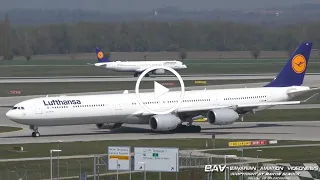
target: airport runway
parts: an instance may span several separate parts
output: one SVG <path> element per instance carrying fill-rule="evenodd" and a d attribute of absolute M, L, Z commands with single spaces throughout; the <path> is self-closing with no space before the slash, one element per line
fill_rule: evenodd
<path fill-rule="evenodd" d="M 238 122 L 232 125 L 222 126 L 216 126 L 205 123 L 194 123 L 202 126 L 203 129 L 201 133 L 178 133 L 174 134 L 162 133 L 154 133 L 150 131 L 148 125 L 125 125 L 125 126 L 113 131 L 105 130 L 99 130 L 93 125 L 61 126 L 63 127 L 40 127 L 39 130 L 42 136 L 38 138 L 31 138 L 31 132 L 25 125 L 23 130 L 14 132 L 0 134 L 0 144 L 38 143 L 56 142 L 60 141 L 63 142 L 84 141 L 107 140 L 126 140 L 149 139 L 167 139 L 190 138 L 206 138 L 211 139 L 212 134 L 216 134 L 216 138 L 253 139 L 266 139 L 289 140 L 297 140 L 320 141 L 320 135 L 319 131 L 320 125 L 320 121 L 309 121 L 303 122 L 298 122 Z M 2 119 L 2 123 L 0 125 L 8 125 L 21 127 L 23 126 L 13 123 L 6 119 Z"/>
<path fill-rule="evenodd" d="M 24 78 L 19 79 L 13 78 L 6 79 L 2 78 L 0 79 L 0 83 L 47 83 L 52 82 L 50 83 L 63 82 L 114 82 L 133 81 L 137 81 L 138 77 L 87 77 L 85 78 L 34 78 L 30 79 Z M 272 79 L 275 77 L 273 76 L 215 76 L 217 77 L 211 76 L 182 76 L 183 80 L 238 80 L 259 79 Z M 162 77 L 158 77 L 160 76 L 156 77 L 147 77 L 143 78 L 143 81 L 178 81 L 177 77 L 170 76 Z"/>
<path fill-rule="evenodd" d="M 81 77 L 70 76 L 68 77 L 9 77 L 11 78 L 1 77 L 0 79 L 0 83 L 37 83 L 60 82 L 112 82 L 119 81 L 117 82 L 130 81 L 137 81 L 138 77 L 126 76 L 99 76 L 87 77 L 89 76 Z M 274 75 L 218 75 L 207 74 L 209 75 L 182 75 L 183 80 L 239 80 L 260 79 L 272 79 L 276 76 Z M 179 80 L 174 76 L 153 76 L 151 77 L 147 77 L 143 78 L 143 81 L 166 81 Z M 316 80 L 320 82 L 320 76 L 315 74 L 305 75 L 305 81 L 314 81 Z"/>

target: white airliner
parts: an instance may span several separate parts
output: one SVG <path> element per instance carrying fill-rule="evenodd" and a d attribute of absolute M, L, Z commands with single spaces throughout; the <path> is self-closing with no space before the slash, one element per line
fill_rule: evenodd
<path fill-rule="evenodd" d="M 180 61 L 172 60 L 174 61 L 113 61 L 115 62 L 110 61 L 107 57 L 105 57 L 103 52 L 97 47 L 96 48 L 96 54 L 99 62 L 92 65 L 99 67 L 107 68 L 106 69 L 118 72 L 134 72 L 134 77 L 136 77 L 144 71 L 149 68 L 155 66 L 164 66 L 169 67 L 176 70 L 186 69 L 188 67 Z M 161 74 L 165 74 L 165 70 L 163 69 L 157 69 L 151 72 L 154 74 L 161 75 Z M 149 74 L 146 74 L 146 77 L 149 77 Z"/>
<path fill-rule="evenodd" d="M 142 108 L 138 102 L 135 93 L 129 93 L 126 91 L 121 94 L 88 95 L 76 96 L 46 97 L 37 98 L 24 101 L 17 104 L 5 114 L 13 121 L 22 124 L 29 125 L 33 131 L 32 136 L 37 137 L 41 136 L 38 130 L 38 126 L 59 126 L 70 125 L 93 124 L 102 129 L 107 128 L 115 128 L 119 127 L 123 124 L 148 124 L 153 131 L 192 132 L 200 132 L 202 127 L 192 125 L 192 118 L 198 116 L 205 116 L 210 124 L 215 125 L 224 125 L 231 124 L 240 119 L 247 113 L 252 113 L 278 105 L 287 105 L 300 104 L 306 102 L 309 98 L 304 101 L 288 101 L 289 99 L 306 92 L 317 89 L 302 85 L 312 45 L 306 42 L 301 44 L 290 58 L 284 67 L 274 80 L 263 87 L 253 88 L 220 89 L 216 90 L 204 90 L 186 91 L 183 101 L 179 107 L 174 111 L 168 114 L 160 115 L 150 113 Z M 154 93 L 140 93 L 144 104 L 150 108 L 157 111 L 162 110 L 167 110 L 174 106 L 180 96 L 180 91 L 173 91 L 161 96 L 157 99 L 154 98 Z M 182 123 L 187 123 L 187 125 L 182 125 Z"/>

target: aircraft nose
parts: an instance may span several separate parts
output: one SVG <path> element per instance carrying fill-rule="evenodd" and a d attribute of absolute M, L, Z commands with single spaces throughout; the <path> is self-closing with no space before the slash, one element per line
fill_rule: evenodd
<path fill-rule="evenodd" d="M 187 68 L 187 66 L 186 65 L 182 65 L 183 68 Z"/>
<path fill-rule="evenodd" d="M 18 113 L 11 110 L 9 110 L 6 114 L 6 116 L 10 119 L 15 119 L 19 118 L 19 115 L 17 114 Z"/>

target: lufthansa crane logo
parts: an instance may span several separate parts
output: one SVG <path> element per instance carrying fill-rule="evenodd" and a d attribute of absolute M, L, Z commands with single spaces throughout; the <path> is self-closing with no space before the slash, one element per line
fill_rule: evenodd
<path fill-rule="evenodd" d="M 292 68 L 295 72 L 299 74 L 305 71 L 306 67 L 306 60 L 304 56 L 300 54 L 299 54 L 295 56 L 294 56 L 292 60 Z"/>
<path fill-rule="evenodd" d="M 97 56 L 100 60 L 101 59 L 104 57 L 104 54 L 101 50 L 100 52 L 98 52 Z"/>

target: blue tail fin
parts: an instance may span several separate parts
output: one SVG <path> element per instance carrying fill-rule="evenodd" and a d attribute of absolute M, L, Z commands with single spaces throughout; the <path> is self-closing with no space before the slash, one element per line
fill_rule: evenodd
<path fill-rule="evenodd" d="M 295 86 L 299 86 L 304 83 L 303 82 L 308 63 L 312 47 L 312 43 L 310 42 L 304 42 L 299 45 L 299 46 L 291 56 L 283 68 L 273 81 L 263 87 L 282 87 Z"/>
<path fill-rule="evenodd" d="M 99 63 L 104 62 L 111 62 L 106 56 L 105 58 L 103 51 L 101 51 L 99 47 L 96 47 L 96 53 L 98 60 Z"/>

